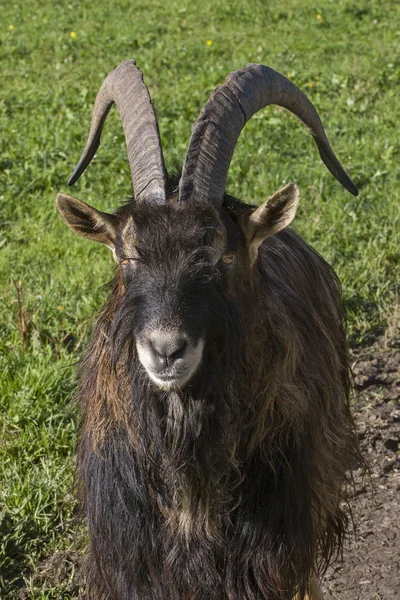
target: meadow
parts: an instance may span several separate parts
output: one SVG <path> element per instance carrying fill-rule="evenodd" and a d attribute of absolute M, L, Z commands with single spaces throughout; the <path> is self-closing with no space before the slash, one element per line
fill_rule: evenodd
<path fill-rule="evenodd" d="M 271 107 L 257 114 L 242 133 L 229 174 L 228 191 L 256 205 L 288 181 L 297 182 L 303 195 L 294 226 L 335 268 L 341 280 L 350 341 L 354 345 L 364 344 L 384 331 L 399 310 L 400 252 L 400 144 L 398 125 L 400 110 L 400 4 L 395 0 L 279 0 L 164 1 L 48 0 L 15 1 L 2 4 L 0 31 L 0 269 L 1 291 L 0 314 L 0 598 L 10 600 L 19 597 L 41 600 L 74 598 L 74 566 L 57 578 L 46 578 L 44 566 L 58 556 L 68 556 L 85 545 L 85 534 L 77 523 L 73 489 L 73 451 L 77 427 L 77 411 L 73 401 L 76 370 L 97 311 L 106 295 L 114 267 L 108 250 L 74 236 L 60 220 L 54 202 L 57 191 L 68 191 L 66 183 L 85 143 L 94 98 L 106 74 L 125 58 L 134 58 L 144 73 L 157 112 L 167 168 L 176 171 L 182 163 L 192 125 L 211 91 L 231 72 L 250 62 L 260 62 L 280 71 L 306 92 L 319 111 L 333 148 L 359 188 L 358 198 L 344 191 L 323 166 L 312 140 L 297 119 L 282 109 Z M 112 211 L 132 194 L 122 128 L 115 108 L 108 120 L 97 157 L 70 193 L 102 210 Z"/>

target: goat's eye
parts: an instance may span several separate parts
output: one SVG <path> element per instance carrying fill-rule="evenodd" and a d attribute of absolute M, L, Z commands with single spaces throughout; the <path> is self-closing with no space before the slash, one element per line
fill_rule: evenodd
<path fill-rule="evenodd" d="M 235 255 L 232 253 L 227 253 L 223 255 L 222 255 L 221 259 L 220 259 L 222 263 L 228 265 L 232 264 L 235 258 Z"/>
<path fill-rule="evenodd" d="M 134 258 L 126 258 L 122 260 L 120 264 L 122 264 L 124 266 L 134 263 L 137 260 Z"/>

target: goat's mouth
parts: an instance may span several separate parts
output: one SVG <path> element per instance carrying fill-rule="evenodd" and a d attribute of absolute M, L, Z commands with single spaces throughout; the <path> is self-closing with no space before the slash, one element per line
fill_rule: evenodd
<path fill-rule="evenodd" d="M 192 376 L 187 377 L 183 376 L 162 374 L 160 373 L 156 374 L 152 372 L 147 368 L 146 371 L 151 380 L 160 388 L 166 391 L 175 391 L 184 387 L 188 383 Z"/>
<path fill-rule="evenodd" d="M 139 359 L 150 379 L 161 389 L 168 391 L 174 391 L 184 388 L 192 378 L 201 364 L 204 346 L 204 341 L 201 337 L 196 343 L 186 340 L 184 349 L 174 356 L 160 358 L 148 342 L 144 341 L 137 341 L 137 348 Z"/>

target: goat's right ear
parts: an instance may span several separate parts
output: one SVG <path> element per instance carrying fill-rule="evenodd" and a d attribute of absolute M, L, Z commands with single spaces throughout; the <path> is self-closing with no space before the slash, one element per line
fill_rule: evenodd
<path fill-rule="evenodd" d="M 117 217 L 100 211 L 82 201 L 68 195 L 62 193 L 58 193 L 56 199 L 56 206 L 62 217 L 68 226 L 78 234 L 91 240 L 104 244 L 114 251 L 115 247 L 116 234 L 119 222 Z"/>

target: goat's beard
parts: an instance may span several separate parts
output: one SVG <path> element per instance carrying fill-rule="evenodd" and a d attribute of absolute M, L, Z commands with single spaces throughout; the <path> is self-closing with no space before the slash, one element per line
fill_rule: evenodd
<path fill-rule="evenodd" d="M 245 417 L 243 413 L 244 381 L 238 381 L 233 366 L 237 365 L 243 350 L 239 332 L 242 331 L 240 314 L 235 305 L 219 297 L 219 305 L 214 302 L 210 320 L 210 326 L 200 366 L 184 389 L 163 390 L 150 379 L 138 356 L 134 336 L 128 334 L 133 328 L 128 326 L 130 309 L 126 308 L 114 318 L 113 357 L 116 370 L 124 372 L 129 386 L 129 423 L 131 431 L 126 432 L 133 448 L 138 469 L 142 473 L 151 494 L 174 531 L 180 531 L 185 537 L 202 531 L 215 537 L 219 528 L 218 523 L 232 504 L 232 492 L 240 482 L 240 449 L 237 444 L 243 435 Z M 237 431 L 240 426 L 242 435 Z"/>

